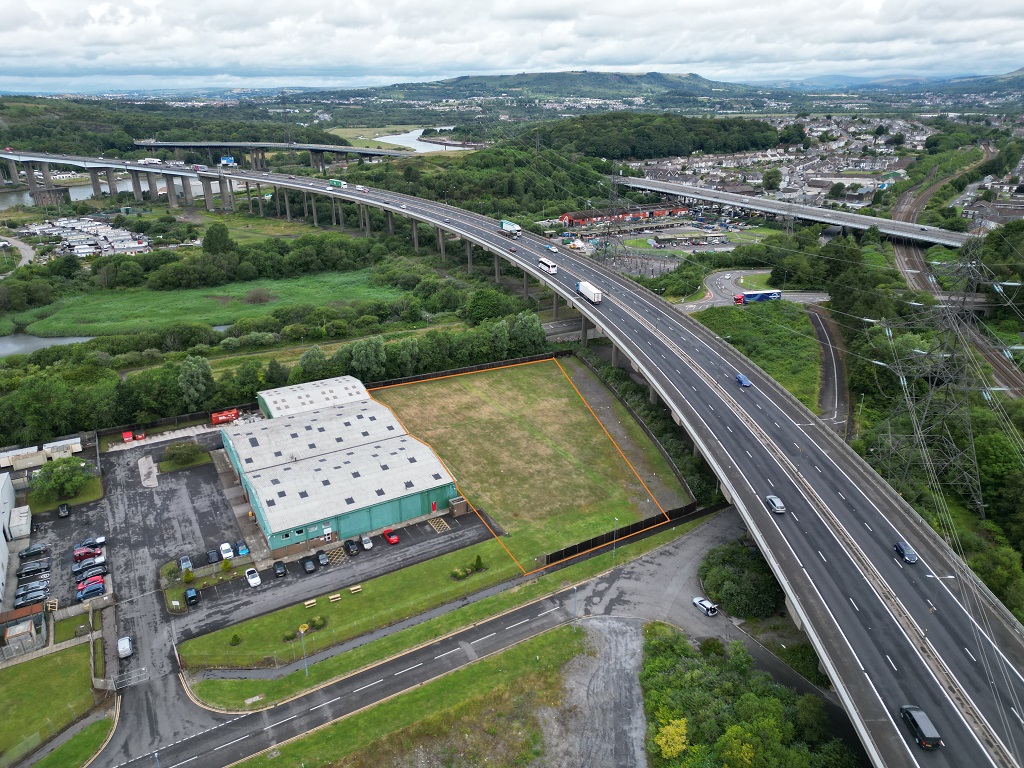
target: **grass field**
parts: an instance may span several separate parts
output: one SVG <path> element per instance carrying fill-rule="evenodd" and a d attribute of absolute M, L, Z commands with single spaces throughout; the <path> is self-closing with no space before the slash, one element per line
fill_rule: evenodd
<path fill-rule="evenodd" d="M 112 719 L 106 718 L 90 724 L 64 744 L 58 747 L 34 764 L 33 768 L 79 768 L 91 759 L 106 739 L 113 725 Z"/>
<path fill-rule="evenodd" d="M 432 446 L 455 477 L 460 491 L 474 506 L 485 509 L 510 535 L 500 539 L 526 572 L 535 568 L 543 554 L 616 527 L 643 518 L 635 501 L 648 498 L 639 480 L 555 361 L 547 361 L 372 391 L 374 397 L 392 408 L 409 432 Z"/>
<path fill-rule="evenodd" d="M 564 626 L 430 682 L 299 739 L 277 746 L 271 754 L 257 756 L 241 763 L 249 768 L 275 768 L 282 765 L 315 768 L 323 766 L 370 766 L 407 764 L 397 758 L 422 750 L 440 749 L 451 758 L 458 753 L 459 759 L 431 761 L 430 765 L 526 765 L 537 756 L 539 733 L 535 712 L 537 708 L 556 706 L 560 703 L 563 666 L 584 649 L 585 634 Z M 492 757 L 478 761 L 478 750 L 486 750 Z"/>
<path fill-rule="evenodd" d="M 222 223 L 228 228 L 231 239 L 240 244 L 250 244 L 261 241 L 268 237 L 281 238 L 295 238 L 318 231 L 300 220 L 286 221 L 282 206 L 282 219 L 271 216 L 259 217 L 255 196 L 253 202 L 255 216 L 247 213 L 225 214 L 202 211 L 195 211 L 192 215 L 197 216 L 204 227 L 217 223 Z M 264 200 L 264 211 L 268 214 L 277 211 L 271 202 Z M 236 195 L 238 206 L 247 205 L 244 201 L 244 196 Z M 293 217 L 301 218 L 301 207 L 298 211 L 292 210 Z"/>
<path fill-rule="evenodd" d="M 0 729 L 0 755 L 16 747 L 25 739 L 31 739 L 37 733 L 43 742 L 93 706 L 89 661 L 90 645 L 86 643 L 63 651 L 0 670 L 0 689 L 3 693 L 4 707 L 4 727 Z"/>
<path fill-rule="evenodd" d="M 242 318 L 266 315 L 279 306 L 303 303 L 321 305 L 367 299 L 391 300 L 401 295 L 398 289 L 370 287 L 370 269 L 345 273 L 324 273 L 283 280 L 262 280 L 230 284 L 213 288 L 170 291 L 152 291 L 140 288 L 82 294 L 43 308 L 23 313 L 15 317 L 18 322 L 27 324 L 26 333 L 44 337 L 73 335 L 88 336 L 135 333 L 162 329 L 183 321 L 206 323 L 213 325 L 230 324 Z M 274 299 L 266 304 L 249 304 L 243 300 L 254 289 L 265 289 Z"/>
<path fill-rule="evenodd" d="M 97 500 L 103 497 L 103 491 L 101 478 L 95 476 L 90 478 L 80 492 L 75 496 L 69 499 L 59 500 L 48 497 L 43 497 L 31 489 L 28 494 L 28 502 L 33 514 L 55 510 L 60 503 L 67 503 L 73 508 L 77 505 Z"/>

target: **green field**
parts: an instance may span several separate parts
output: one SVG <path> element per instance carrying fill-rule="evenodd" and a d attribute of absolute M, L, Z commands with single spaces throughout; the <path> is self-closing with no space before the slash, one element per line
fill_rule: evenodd
<path fill-rule="evenodd" d="M 104 718 L 85 727 L 77 734 L 34 764 L 33 768 L 79 768 L 91 759 L 103 744 L 113 726 L 113 721 L 109 718 Z"/>
<path fill-rule="evenodd" d="M 134 333 L 159 330 L 180 322 L 196 322 L 214 325 L 229 324 L 243 318 L 268 314 L 280 306 L 304 303 L 320 305 L 370 299 L 391 300 L 402 295 L 398 289 L 369 286 L 370 269 L 344 273 L 324 273 L 282 280 L 258 280 L 209 288 L 171 291 L 153 291 L 143 288 L 96 292 L 75 296 L 46 307 L 16 315 L 16 321 L 27 325 L 26 332 L 38 336 L 91 336 Z M 256 288 L 268 291 L 274 300 L 264 304 L 249 304 L 243 299 Z"/>
<path fill-rule="evenodd" d="M 632 469 L 555 361 L 548 361 L 376 390 L 371 394 L 393 410 L 410 433 L 429 444 L 437 452 L 456 479 L 459 492 L 475 506 L 486 510 L 509 535 L 499 539 L 526 572 L 538 567 L 546 553 L 604 532 L 637 520 L 657 512 L 657 507 L 639 505 L 649 497 Z M 670 471 L 660 454 L 643 453 L 655 475 L 668 476 Z M 651 445 L 646 438 L 636 442 L 636 446 Z M 636 452 L 631 445 L 625 451 L 632 456 Z"/>
<path fill-rule="evenodd" d="M 4 704 L 4 727 L 0 729 L 0 755 L 13 749 L 16 754 L 25 751 L 18 746 L 26 739 L 27 750 L 46 740 L 93 706 L 89 660 L 90 644 L 86 643 L 55 653 L 0 670 L 0 690 Z"/>

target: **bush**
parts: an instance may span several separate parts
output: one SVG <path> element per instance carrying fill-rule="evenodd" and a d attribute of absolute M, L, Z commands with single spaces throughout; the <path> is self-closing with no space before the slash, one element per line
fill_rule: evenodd
<path fill-rule="evenodd" d="M 319 630 L 324 628 L 328 624 L 327 619 L 321 616 L 315 616 L 310 620 L 310 625 L 313 630 Z"/>
<path fill-rule="evenodd" d="M 469 576 L 468 570 L 458 567 L 453 569 L 451 574 L 451 578 L 458 580 L 463 580 Z"/>
<path fill-rule="evenodd" d="M 227 573 L 231 570 L 232 566 L 231 560 L 226 559 L 221 561 L 220 569 L 223 573 Z"/>
<path fill-rule="evenodd" d="M 187 441 L 170 444 L 165 450 L 164 455 L 164 460 L 172 462 L 176 464 L 189 464 L 195 461 L 201 454 L 205 452 L 205 448 L 194 441 Z"/>
<path fill-rule="evenodd" d="M 235 633 L 230 639 L 229 644 L 232 646 L 237 646 L 241 644 L 242 640 L 239 634 Z"/>
<path fill-rule="evenodd" d="M 481 554 L 478 554 L 473 564 L 472 569 L 479 572 L 485 570 L 485 567 L 482 558 Z"/>
<path fill-rule="evenodd" d="M 293 642 L 298 636 L 296 631 L 292 630 L 285 633 L 282 638 L 284 642 Z"/>
<path fill-rule="evenodd" d="M 706 658 L 713 657 L 725 657 L 725 648 L 722 642 L 719 638 L 708 638 L 700 642 L 699 650 L 702 656 Z"/>
<path fill-rule="evenodd" d="M 737 542 L 710 550 L 700 565 L 698 574 L 710 598 L 722 605 L 729 614 L 746 618 L 767 618 L 777 611 L 783 600 L 782 590 L 761 554 Z"/>
<path fill-rule="evenodd" d="M 195 578 L 194 574 L 192 569 L 186 569 L 182 575 L 182 579 L 185 584 L 189 584 L 193 582 Z"/>

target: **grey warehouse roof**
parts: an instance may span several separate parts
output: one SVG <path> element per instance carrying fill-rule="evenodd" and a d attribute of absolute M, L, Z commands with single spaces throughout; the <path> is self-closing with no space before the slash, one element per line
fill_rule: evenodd
<path fill-rule="evenodd" d="M 268 416 L 275 418 L 285 415 L 302 413 L 321 408 L 335 406 L 355 401 L 366 400 L 369 396 L 362 382 L 352 376 L 342 376 L 262 391 L 257 393 L 269 411 Z"/>

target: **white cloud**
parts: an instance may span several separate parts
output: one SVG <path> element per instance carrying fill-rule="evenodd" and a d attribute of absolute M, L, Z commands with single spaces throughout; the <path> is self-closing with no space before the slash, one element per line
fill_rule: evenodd
<path fill-rule="evenodd" d="M 83 4 L 74 0 L 28 0 L 4 11 L 4 45 L 0 50 L 0 90 L 57 90 L 215 84 L 358 86 L 453 76 L 580 69 L 631 71 L 694 72 L 713 79 L 736 80 L 838 74 L 878 76 L 889 74 L 999 74 L 1024 65 L 1024 20 L 1017 0 L 994 0 L 978 5 L 952 0 L 736 0 L 724 5 L 671 0 L 639 6 L 619 0 L 592 0 L 587 4 L 565 0 L 374 0 L 265 2 L 258 0 L 116 0 Z"/>

